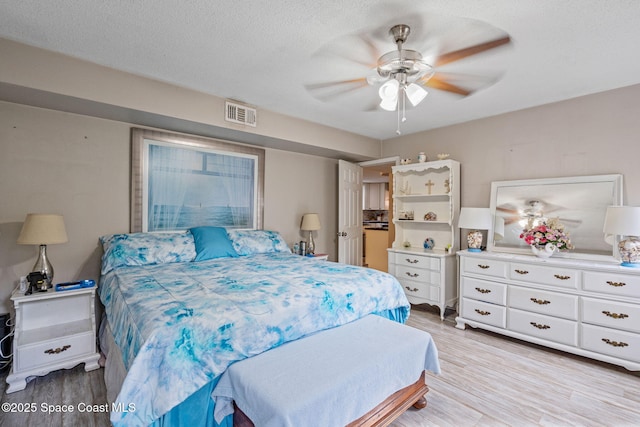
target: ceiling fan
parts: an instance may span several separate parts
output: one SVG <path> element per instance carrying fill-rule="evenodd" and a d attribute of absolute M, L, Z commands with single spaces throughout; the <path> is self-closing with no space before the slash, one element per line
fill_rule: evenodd
<path fill-rule="evenodd" d="M 414 107 L 421 103 L 428 93 L 426 88 L 447 92 L 463 97 L 471 95 L 474 91 L 494 83 L 497 79 L 440 71 L 440 67 L 508 44 L 512 41 L 507 33 L 492 31 L 489 39 L 480 34 L 485 40 L 479 43 L 473 43 L 444 52 L 430 52 L 427 56 L 417 50 L 405 48 L 405 44 L 411 33 L 410 25 L 402 23 L 388 27 L 387 36 L 395 43 L 396 49 L 379 55 L 380 42 L 379 31 L 365 32 L 356 35 L 364 43 L 366 56 L 374 57 L 363 61 L 362 56 L 363 52 L 357 52 L 353 49 L 345 48 L 346 42 L 341 47 L 339 56 L 344 59 L 351 59 L 358 64 L 367 66 L 366 75 L 360 77 L 310 84 L 305 87 L 316 97 L 325 101 L 343 96 L 363 88 L 370 90 L 377 88 L 378 100 L 374 106 L 365 106 L 367 110 L 375 110 L 398 111 L 398 125 L 396 133 L 400 134 L 400 123 L 406 120 L 404 109 Z M 389 44 L 387 39 L 384 44 Z"/>
<path fill-rule="evenodd" d="M 505 219 L 505 225 L 517 223 L 524 229 L 529 229 L 535 226 L 551 217 L 553 212 L 563 209 L 562 207 L 549 204 L 541 200 L 533 199 L 525 202 L 523 208 L 516 208 L 511 205 L 504 205 L 496 207 L 496 211 L 501 212 L 507 215 Z M 580 225 L 583 221 L 564 218 L 558 218 L 561 222 L 569 225 L 576 226 Z"/>

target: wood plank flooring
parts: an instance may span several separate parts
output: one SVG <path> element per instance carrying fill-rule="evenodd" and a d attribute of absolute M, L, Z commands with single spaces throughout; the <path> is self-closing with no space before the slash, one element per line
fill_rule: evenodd
<path fill-rule="evenodd" d="M 408 324 L 430 332 L 438 347 L 442 371 L 442 375 L 427 374 L 427 382 L 430 388 L 427 408 L 419 411 L 410 409 L 393 423 L 394 427 L 440 426 L 640 426 L 640 373 L 633 373 L 622 368 L 474 329 L 460 330 L 454 328 L 455 313 L 449 313 L 442 323 L 436 310 L 422 306 L 413 308 Z M 47 414 L 41 410 L 41 403 L 56 405 L 69 404 L 77 407 L 77 403 L 100 404 L 107 403 L 102 369 L 86 373 L 81 365 L 70 370 L 62 370 L 31 380 L 24 391 L 6 394 L 5 373 L 0 375 L 0 403 L 37 403 L 36 413 L 12 413 L 0 412 L 0 426 L 97 426 L 109 426 L 108 413 L 57 413 Z"/>

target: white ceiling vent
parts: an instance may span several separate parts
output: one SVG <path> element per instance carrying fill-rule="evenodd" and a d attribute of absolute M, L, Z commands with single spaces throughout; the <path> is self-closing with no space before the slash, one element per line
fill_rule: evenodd
<path fill-rule="evenodd" d="M 226 101 L 225 104 L 225 120 L 230 122 L 256 127 L 257 121 L 257 110 L 237 103 Z"/>

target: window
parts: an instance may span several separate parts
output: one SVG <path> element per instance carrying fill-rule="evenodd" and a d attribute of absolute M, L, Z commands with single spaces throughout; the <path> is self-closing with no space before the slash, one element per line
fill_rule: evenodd
<path fill-rule="evenodd" d="M 131 231 L 164 231 L 183 230 L 194 226 L 211 225 L 232 228 L 254 229 L 262 227 L 262 204 L 264 161 L 264 150 L 257 148 L 211 139 L 138 129 L 132 131 L 132 204 Z"/>

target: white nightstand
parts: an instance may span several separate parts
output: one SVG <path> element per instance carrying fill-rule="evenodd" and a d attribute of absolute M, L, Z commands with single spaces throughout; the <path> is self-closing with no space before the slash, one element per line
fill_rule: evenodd
<path fill-rule="evenodd" d="M 328 259 L 328 254 L 315 254 L 312 256 L 310 256 L 308 257 L 314 260 L 325 261 L 329 260 Z"/>
<path fill-rule="evenodd" d="M 15 334 L 13 342 L 13 359 L 11 371 L 6 380 L 8 385 L 7 393 L 24 390 L 28 377 L 45 375 L 54 370 L 71 368 L 81 363 L 85 363 L 85 371 L 97 369 L 99 356 L 96 343 L 95 300 L 96 287 L 58 292 L 52 290 L 25 295 L 16 289 L 11 296 L 15 311 Z"/>

